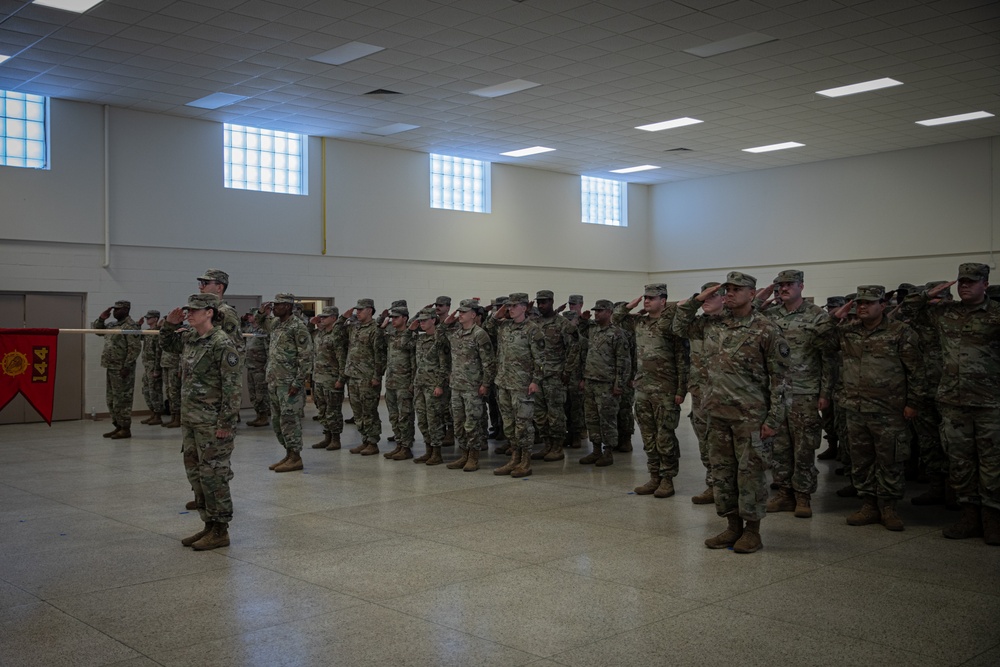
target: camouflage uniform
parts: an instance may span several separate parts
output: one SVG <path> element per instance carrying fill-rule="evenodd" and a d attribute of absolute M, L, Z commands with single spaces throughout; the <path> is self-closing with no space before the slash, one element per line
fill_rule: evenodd
<path fill-rule="evenodd" d="M 446 418 L 444 390 L 448 383 L 450 363 L 447 349 L 442 338 L 435 333 L 431 334 L 422 333 L 416 334 L 414 355 L 415 361 L 414 386 L 415 410 L 419 427 L 427 448 L 441 447 L 444 436 L 444 422 Z M 434 316 L 432 311 L 426 310 L 418 314 L 418 319 L 429 319 Z M 442 388 L 442 396 L 434 396 L 435 388 Z"/>
<path fill-rule="evenodd" d="M 381 435 L 381 422 L 378 411 L 380 387 L 371 385 L 376 380 L 380 383 L 385 372 L 386 360 L 386 344 L 384 335 L 376 322 L 372 320 L 364 324 L 354 321 L 348 326 L 349 342 L 342 380 L 348 387 L 350 402 L 357 429 L 363 440 L 362 445 L 377 446 Z M 357 308 L 375 308 L 371 299 L 359 299 Z M 341 320 L 347 321 L 341 316 Z"/>
<path fill-rule="evenodd" d="M 587 354 L 583 374 L 584 378 L 585 412 L 590 439 L 594 447 L 593 454 L 581 459 L 581 463 L 597 463 L 602 455 L 610 462 L 611 452 L 618 446 L 618 415 L 621 398 L 613 393 L 615 389 L 623 389 L 629 382 L 633 374 L 630 349 L 625 331 L 619 326 L 610 324 L 604 327 L 597 326 L 591 327 Z M 593 309 L 611 310 L 613 305 L 609 300 L 599 300 Z"/>
<path fill-rule="evenodd" d="M 229 483 L 233 476 L 230 459 L 234 446 L 234 432 L 240 404 L 240 358 L 231 338 L 217 327 L 202 336 L 192 329 L 180 331 L 177 325 L 166 322 L 160 333 L 164 349 L 180 354 L 182 382 L 182 451 L 186 475 L 195 494 L 198 510 L 202 521 L 228 524 L 234 515 Z M 220 303 L 215 294 L 197 294 L 189 297 L 188 308 L 202 308 Z M 229 435 L 223 438 L 216 437 L 216 430 L 228 431 Z"/>
<path fill-rule="evenodd" d="M 482 428 L 483 400 L 479 393 L 480 386 L 489 387 L 493 382 L 497 368 L 494 352 L 488 333 L 476 324 L 467 330 L 460 327 L 451 330 L 448 335 L 451 357 L 451 408 L 456 442 L 463 451 L 479 450 L 485 442 L 485 433 Z M 459 310 L 471 309 L 471 301 L 462 300 Z"/>
<path fill-rule="evenodd" d="M 414 334 L 407 329 L 398 332 L 391 324 L 385 330 L 387 353 L 386 359 L 385 398 L 390 424 L 397 446 L 406 449 L 412 448 L 414 437 L 414 397 L 413 380 L 415 371 L 414 348 Z M 408 316 L 407 309 L 392 309 L 389 316 Z"/>
<path fill-rule="evenodd" d="M 703 339 L 695 339 L 689 341 L 690 364 L 688 386 L 688 390 L 691 396 L 691 412 L 689 416 L 693 430 L 698 441 L 700 459 L 706 471 L 705 476 L 706 488 L 711 490 L 714 483 L 712 477 L 707 434 L 708 421 L 703 409 L 703 386 L 709 376 L 708 359 L 703 352 L 704 343 Z M 702 315 L 706 317 L 715 318 L 719 315 Z M 702 289 L 706 289 L 711 284 L 705 284 Z M 676 309 L 673 314 L 676 318 Z"/>
<path fill-rule="evenodd" d="M 561 451 L 567 430 L 566 414 L 567 384 L 572 377 L 578 374 L 580 360 L 577 328 L 566 319 L 553 312 L 549 317 L 538 316 L 534 321 L 543 334 L 545 341 L 540 362 L 542 370 L 542 379 L 535 397 L 535 426 L 546 446 L 546 451 L 557 450 L 561 459 Z M 536 299 L 554 299 L 553 293 L 548 290 L 537 291 Z"/>
<path fill-rule="evenodd" d="M 266 369 L 268 354 L 268 339 L 266 335 L 255 335 L 245 339 L 245 356 L 250 400 L 259 420 L 270 414 L 270 408 L 266 377 Z M 248 320 L 243 328 L 243 333 L 260 334 L 264 333 L 252 320 Z"/>
<path fill-rule="evenodd" d="M 343 432 L 344 420 L 343 416 L 344 386 L 336 387 L 340 381 L 347 351 L 347 331 L 344 324 L 338 318 L 331 330 L 318 329 L 314 339 L 315 353 L 315 361 L 313 369 L 313 389 L 314 401 L 318 410 L 320 422 L 323 426 L 325 435 L 330 442 L 324 441 L 327 446 L 331 445 L 333 436 L 338 436 Z M 338 317 L 337 308 L 331 308 L 323 311 L 324 316 Z"/>
<path fill-rule="evenodd" d="M 163 376 L 161 366 L 162 351 L 159 336 L 142 336 L 142 350 L 141 354 L 143 370 L 142 393 L 148 409 L 155 415 L 161 415 L 164 411 L 163 398 Z M 154 317 L 158 319 L 161 314 L 157 311 L 149 311 L 145 317 Z M 150 330 L 157 330 L 154 326 Z"/>
<path fill-rule="evenodd" d="M 123 430 L 130 430 L 135 381 L 136 361 L 141 353 L 142 343 L 139 335 L 129 334 L 105 335 L 100 365 L 106 369 L 106 399 L 110 415 L 115 426 Z M 104 320 L 97 318 L 92 324 L 92 328 L 101 329 L 140 330 L 140 326 L 129 317 L 112 325 L 106 325 Z M 129 301 L 117 301 L 115 307 L 129 307 Z"/>
<path fill-rule="evenodd" d="M 313 369 L 313 351 L 311 338 L 307 329 L 300 319 L 292 315 L 282 322 L 278 317 L 259 314 L 256 319 L 257 324 L 269 337 L 269 349 L 266 370 L 272 427 L 279 442 L 288 452 L 298 455 L 302 448 L 301 412 L 304 404 L 306 379 Z M 278 294 L 274 303 L 289 303 L 295 301 L 292 294 Z M 294 396 L 289 393 L 291 388 L 298 389 Z"/>
<path fill-rule="evenodd" d="M 583 378 L 583 369 L 587 348 L 589 331 L 593 323 L 580 317 L 576 311 L 568 311 L 561 314 L 576 327 L 579 353 L 579 361 L 576 372 L 568 381 L 566 413 L 567 417 L 567 445 L 573 447 L 580 446 L 579 439 L 586 439 L 586 422 L 584 410 L 584 392 L 579 389 L 579 383 Z M 582 304 L 583 300 L 582 295 L 570 295 L 569 304 Z"/>
<path fill-rule="evenodd" d="M 501 320 L 492 319 L 492 324 L 497 327 L 498 337 L 497 370 L 496 381 L 499 390 L 498 397 L 506 434 L 513 450 L 519 450 L 521 454 L 529 456 L 534 440 L 534 421 L 535 401 L 534 396 L 528 394 L 529 384 L 539 384 L 542 376 L 541 360 L 544 344 L 544 336 L 535 323 L 527 319 L 519 323 L 509 319 Z M 509 296 L 509 304 L 527 303 L 527 293 L 515 293 Z"/>
<path fill-rule="evenodd" d="M 180 363 L 179 354 L 162 349 L 160 361 L 164 386 L 165 410 L 168 403 L 171 414 L 176 422 L 180 424 L 181 388 Z"/>

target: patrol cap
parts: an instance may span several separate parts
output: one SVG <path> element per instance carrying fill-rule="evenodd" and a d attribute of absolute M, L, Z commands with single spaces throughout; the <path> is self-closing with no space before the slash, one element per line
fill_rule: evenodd
<path fill-rule="evenodd" d="M 219 269 L 210 268 L 205 271 L 203 275 L 198 277 L 197 280 L 214 281 L 227 286 L 229 285 L 229 274 Z"/>
<path fill-rule="evenodd" d="M 404 306 L 400 307 L 393 307 L 389 309 L 389 317 L 409 317 L 409 312 L 407 307 Z"/>
<path fill-rule="evenodd" d="M 529 300 L 528 293 L 511 293 L 508 297 L 508 305 L 528 304 Z"/>
<path fill-rule="evenodd" d="M 185 308 L 189 310 L 198 310 L 210 307 L 217 309 L 221 303 L 221 299 L 216 294 L 205 294 L 199 293 L 190 295 Z"/>
<path fill-rule="evenodd" d="M 883 300 L 885 296 L 885 287 L 881 285 L 862 285 L 857 287 L 857 294 L 854 301 L 861 301 L 870 302 Z"/>
<path fill-rule="evenodd" d="M 159 318 L 161 313 L 160 312 L 160 311 L 153 309 L 149 309 L 151 310 L 148 310 L 144 317 L 147 318 Z"/>
<path fill-rule="evenodd" d="M 958 279 L 968 279 L 977 281 L 982 280 L 987 280 L 989 277 L 990 269 L 988 265 L 979 263 L 962 263 L 959 268 Z"/>
<path fill-rule="evenodd" d="M 613 302 L 607 299 L 598 299 L 591 310 L 597 311 L 600 310 L 613 310 Z"/>
<path fill-rule="evenodd" d="M 335 306 L 327 306 L 320 312 L 320 317 L 339 317 L 339 309 Z"/>
<path fill-rule="evenodd" d="M 508 302 L 508 296 L 497 296 L 493 301 L 493 306 L 500 307 Z"/>
<path fill-rule="evenodd" d="M 850 293 L 845 296 L 845 302 L 855 300 L 857 296 L 857 293 Z"/>
<path fill-rule="evenodd" d="M 775 284 L 784 283 L 800 283 L 804 281 L 804 273 L 799 270 L 792 270 L 790 269 L 781 271 L 777 276 L 774 281 Z"/>
<path fill-rule="evenodd" d="M 582 305 L 584 301 L 583 295 L 577 294 L 571 294 L 568 298 L 568 304 L 573 305 Z"/>
<path fill-rule="evenodd" d="M 579 316 L 579 312 L 571 310 L 567 310 L 563 312 L 562 311 L 561 315 L 571 321 L 575 321 Z"/>
<path fill-rule="evenodd" d="M 826 303 L 826 308 L 839 308 L 843 306 L 846 302 L 845 297 L 841 296 L 833 296 L 827 298 Z"/>
<path fill-rule="evenodd" d="M 435 301 L 435 305 L 442 305 L 451 307 L 452 300 L 450 296 L 442 295 L 444 296 L 438 296 Z"/>
<path fill-rule="evenodd" d="M 357 300 L 356 308 L 359 309 L 370 308 L 374 310 L 375 306 L 374 304 L 374 300 L 370 298 L 361 298 Z"/>
<path fill-rule="evenodd" d="M 399 309 L 397 308 L 407 309 L 408 307 L 407 301 L 404 299 L 402 300 L 396 300 L 391 303 L 390 309 Z"/>
<path fill-rule="evenodd" d="M 927 291 L 948 281 L 930 281 L 925 284 L 923 291 Z M 938 297 L 946 299 L 950 299 L 953 297 L 950 287 L 937 295 Z"/>
<path fill-rule="evenodd" d="M 289 293 L 277 293 L 273 301 L 274 304 L 284 303 L 293 304 L 295 303 L 295 298 L 293 294 Z"/>
<path fill-rule="evenodd" d="M 416 321 L 423 321 L 427 320 L 436 319 L 437 315 L 433 308 L 422 308 L 418 313 L 416 317 Z"/>
<path fill-rule="evenodd" d="M 733 271 L 728 273 L 727 278 L 724 284 L 750 288 L 755 289 L 757 281 L 755 277 L 738 271 Z"/>
<path fill-rule="evenodd" d="M 536 294 L 535 300 L 554 300 L 554 292 L 551 290 L 538 290 Z"/>
<path fill-rule="evenodd" d="M 720 284 L 719 282 L 711 281 L 702 285 L 701 291 L 704 291 L 711 287 L 719 286 Z M 720 289 L 715 292 L 718 294 L 724 293 L 725 289 Z"/>
<path fill-rule="evenodd" d="M 666 298 L 668 295 L 667 285 L 664 283 L 645 284 L 644 292 L 644 296 L 649 297 L 662 297 Z"/>
<path fill-rule="evenodd" d="M 899 284 L 897 291 L 904 291 L 908 293 L 912 293 L 916 292 L 920 290 L 916 285 L 909 283 L 904 282 Z"/>
<path fill-rule="evenodd" d="M 466 312 L 474 310 L 479 304 L 475 300 L 471 299 L 462 299 L 457 310 L 461 312 Z"/>
<path fill-rule="evenodd" d="M 117 300 L 114 304 L 114 308 L 124 308 L 129 309 L 131 308 L 131 304 L 129 300 Z"/>

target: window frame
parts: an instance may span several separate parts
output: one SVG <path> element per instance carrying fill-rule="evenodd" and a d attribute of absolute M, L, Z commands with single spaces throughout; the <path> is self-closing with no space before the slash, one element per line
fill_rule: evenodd
<path fill-rule="evenodd" d="M 428 158 L 429 180 L 429 206 L 433 209 L 487 214 L 491 214 L 491 179 L 492 163 L 488 161 L 460 157 L 437 153 L 429 153 Z M 443 169 L 436 171 L 435 167 L 435 163 L 447 162 L 453 167 L 458 163 L 465 169 L 474 169 L 478 168 L 482 169 L 481 186 L 481 206 L 477 209 L 475 201 L 475 184 L 477 180 L 475 175 L 461 175 L 462 181 L 470 181 L 473 186 L 472 191 L 468 190 L 465 183 L 459 188 L 454 187 L 446 188 L 444 184 L 444 179 L 449 177 L 454 178 L 454 174 L 445 174 Z M 451 203 L 455 204 L 454 194 L 461 192 L 463 200 L 462 205 L 448 205 L 448 195 L 452 194 Z M 469 205 L 464 201 L 471 196 L 473 201 Z M 440 196 L 436 199 L 436 188 L 440 188 Z M 436 175 L 440 177 L 441 183 L 435 182 Z"/>
<path fill-rule="evenodd" d="M 628 227 L 628 215 L 627 200 L 628 182 L 619 180 L 581 175 L 580 179 L 581 203 L 581 222 L 585 224 L 591 224 L 611 227 L 624 228 Z M 619 220 L 609 222 L 605 216 L 604 221 L 592 218 L 590 214 L 595 213 L 599 215 L 601 210 L 609 209 L 609 202 L 595 204 L 594 199 L 608 197 L 617 200 L 616 210 Z M 614 184 L 618 193 L 605 193 L 595 192 L 587 188 L 588 182 Z"/>
<path fill-rule="evenodd" d="M 223 123 L 223 186 L 228 189 L 298 196 L 308 196 L 308 143 L 309 135 L 292 132 L 249 126 L 233 123 Z M 280 150 L 275 146 L 280 142 L 286 142 L 290 139 L 297 141 L 301 149 L 298 155 L 288 150 Z M 279 166 L 282 161 L 297 159 L 300 165 L 297 171 L 287 166 Z M 233 161 L 234 153 L 238 150 L 242 151 L 247 158 L 240 162 Z M 233 138 L 239 133 L 244 139 L 243 145 L 237 145 Z M 289 182 L 291 174 L 298 174 L 298 186 Z M 264 179 L 264 171 L 270 172 L 271 181 Z M 251 179 L 251 170 L 256 170 L 257 178 Z M 237 169 L 243 169 L 242 178 L 238 177 Z M 280 175 L 284 175 L 284 183 L 280 182 Z"/>
<path fill-rule="evenodd" d="M 18 168 L 51 170 L 50 101 L 47 96 L 0 89 L 0 103 L 2 107 L 0 114 L 0 166 Z M 10 96 L 17 98 L 13 102 L 20 102 L 26 107 L 19 117 L 8 116 L 8 106 L 11 101 Z M 24 155 L 12 158 L 7 155 L 11 142 L 18 142 L 22 145 Z M 8 132 L 10 123 L 24 123 L 20 136 L 9 137 Z M 41 119 L 29 118 L 29 105 L 42 105 Z M 29 147 L 41 142 L 41 157 L 29 157 Z M 41 138 L 31 138 L 32 128 L 41 125 Z M 10 164 L 9 159 L 22 161 L 26 164 Z"/>

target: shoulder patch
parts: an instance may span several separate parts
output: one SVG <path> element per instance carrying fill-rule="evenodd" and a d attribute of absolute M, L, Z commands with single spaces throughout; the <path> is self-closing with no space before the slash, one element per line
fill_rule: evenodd
<path fill-rule="evenodd" d="M 790 349 L 788 344 L 783 340 L 779 343 L 778 350 L 781 357 L 785 358 L 789 357 L 790 353 Z"/>
<path fill-rule="evenodd" d="M 304 345 L 308 342 L 309 338 L 308 334 L 304 333 L 300 333 L 298 337 L 298 342 L 300 345 Z"/>
<path fill-rule="evenodd" d="M 226 361 L 230 367 L 236 367 L 239 362 L 239 357 L 235 351 L 229 351 L 226 356 Z"/>
<path fill-rule="evenodd" d="M 223 328 L 226 333 L 231 333 L 235 331 L 236 327 L 235 323 L 231 321 L 227 321 L 223 324 Z"/>

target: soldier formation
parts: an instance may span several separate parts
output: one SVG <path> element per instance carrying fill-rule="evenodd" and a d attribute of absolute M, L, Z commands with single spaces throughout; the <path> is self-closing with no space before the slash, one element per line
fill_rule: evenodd
<path fill-rule="evenodd" d="M 666 284 L 647 284 L 643 295 L 627 303 L 600 299 L 586 312 L 579 294 L 556 310 L 553 292 L 513 293 L 486 304 L 467 298 L 451 313 L 451 298 L 443 295 L 411 317 L 405 300 L 377 314 L 373 299 L 361 299 L 343 314 L 331 306 L 307 323 L 295 313 L 295 296 L 283 292 L 241 323 L 233 310 L 221 302 L 229 277 L 216 269 L 199 278 L 200 292 L 188 301 L 189 312 L 211 311 L 219 327 L 179 334 L 176 310 L 143 350 L 144 392 L 155 425 L 168 404 L 184 435 L 184 464 L 206 529 L 184 542 L 199 549 L 227 545 L 231 508 L 228 461 L 238 409 L 239 379 L 246 362 L 257 426 L 271 425 L 286 454 L 269 468 L 279 473 L 302 470 L 302 418 L 307 386 L 311 386 L 324 437 L 313 449 L 340 450 L 345 388 L 362 441 L 350 453 L 378 455 L 382 428 L 377 402 L 384 387 L 394 447 L 384 458 L 433 466 L 445 463 L 441 450 L 454 440 L 460 455 L 445 467 L 474 473 L 490 438 L 498 441 L 496 452 L 510 457 L 492 473 L 521 478 L 533 474 L 532 461 L 555 462 L 589 438 L 593 448 L 578 463 L 613 466 L 615 452 L 629 452 L 635 422 L 639 427 L 650 477 L 634 493 L 671 498 L 681 456 L 676 432 L 686 394 L 692 394 L 691 419 L 705 471 L 706 489 L 690 499 L 697 504 L 713 504 L 728 526 L 704 544 L 748 554 L 763 548 L 760 526 L 765 514 L 786 511 L 808 520 L 818 484 L 817 455 L 824 431 L 831 447 L 818 458 L 837 458 L 849 483 L 837 494 L 861 499 L 861 507 L 846 518 L 849 525 L 880 523 L 890 530 L 905 529 L 897 510 L 908 473 L 926 476 L 931 491 L 911 499 L 915 505 L 948 504 L 963 514 L 943 535 L 956 539 L 983 536 L 987 544 L 1000 545 L 1000 304 L 990 298 L 986 264 L 962 264 L 957 280 L 918 288 L 907 283 L 889 293 L 880 285 L 861 285 L 853 296 L 829 298 L 825 309 L 803 298 L 804 273 L 787 269 L 761 290 L 752 275 L 734 271 L 687 300 L 669 303 Z M 108 437 L 129 437 L 124 384 L 139 352 L 136 336 L 107 336 L 102 364 L 108 369 L 108 400 L 116 428 Z M 180 356 L 180 398 L 174 397 L 167 354 Z M 124 301 L 115 304 L 116 326 L 136 328 Z M 414 457 L 415 422 L 427 449 Z M 158 311 L 145 317 L 150 328 L 160 327 Z M 204 362 L 204 347 L 213 349 L 213 363 Z M 226 401 L 214 400 L 216 391 L 231 391 Z M 957 283 L 959 300 L 950 300 L 949 289 Z"/>

